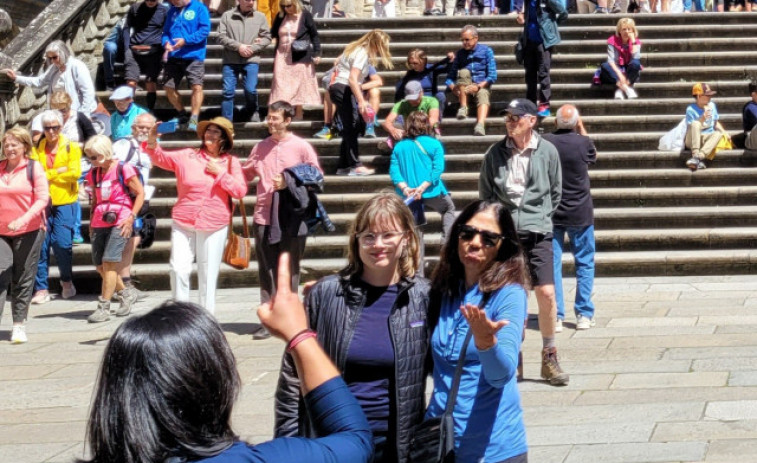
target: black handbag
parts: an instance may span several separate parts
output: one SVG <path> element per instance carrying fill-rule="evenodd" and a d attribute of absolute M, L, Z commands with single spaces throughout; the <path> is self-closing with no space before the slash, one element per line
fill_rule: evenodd
<path fill-rule="evenodd" d="M 299 40 L 294 40 L 291 45 L 292 50 L 296 52 L 306 52 L 309 50 L 311 43 L 309 39 L 301 39 Z"/>
<path fill-rule="evenodd" d="M 440 416 L 423 421 L 414 431 L 409 448 L 409 461 L 416 463 L 454 463 L 454 434 L 453 411 L 461 379 L 467 347 L 472 337 L 472 331 L 469 329 L 464 340 L 458 360 L 452 385 L 448 397 L 444 413 Z"/>

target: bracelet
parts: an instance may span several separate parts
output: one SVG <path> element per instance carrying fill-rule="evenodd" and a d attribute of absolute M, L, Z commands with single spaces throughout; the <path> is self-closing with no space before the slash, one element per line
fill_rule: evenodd
<path fill-rule="evenodd" d="M 299 344 L 304 341 L 310 338 L 315 338 L 317 334 L 315 331 L 309 329 L 305 329 L 296 334 L 288 343 L 286 348 L 286 352 L 289 353 Z"/>

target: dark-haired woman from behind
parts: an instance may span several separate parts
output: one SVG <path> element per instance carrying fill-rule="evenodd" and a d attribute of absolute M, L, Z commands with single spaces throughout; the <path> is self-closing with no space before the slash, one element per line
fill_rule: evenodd
<path fill-rule="evenodd" d="M 359 210 L 349 233 L 348 264 L 341 274 L 323 278 L 310 290 L 307 299 L 309 326 L 318 333 L 318 340 L 342 373 L 343 377 L 365 412 L 371 426 L 375 451 L 373 463 L 409 463 L 408 450 L 412 432 L 423 419 L 426 378 L 429 372 L 426 364 L 430 331 L 427 323 L 428 281 L 416 275 L 419 262 L 419 242 L 414 230 L 413 216 L 398 196 L 392 193 L 382 193 L 368 200 Z M 300 380 L 294 371 L 292 358 L 284 356 L 276 397 L 276 437 L 314 435 L 308 415 L 304 412 L 298 386 Z"/>
<path fill-rule="evenodd" d="M 370 429 L 364 415 L 331 362 L 308 330 L 303 304 L 287 285 L 282 285 L 271 303 L 258 308 L 259 317 L 273 335 L 287 342 L 298 371 L 307 409 L 321 438 L 275 440 L 253 446 L 239 440 L 230 425 L 232 409 L 240 389 L 240 380 L 233 354 L 220 326 L 207 311 L 191 303 L 168 302 L 144 315 L 128 320 L 117 329 L 105 350 L 89 418 L 87 437 L 91 457 L 79 463 L 173 463 L 196 462 L 216 463 L 251 462 L 366 463 L 371 455 Z M 287 255 L 282 258 L 279 278 L 289 278 Z"/>
<path fill-rule="evenodd" d="M 444 412 L 460 353 L 464 348 L 466 353 L 457 399 L 453 411 L 455 434 L 455 463 L 497 462 L 502 463 L 527 463 L 527 444 L 516 374 L 524 324 L 526 318 L 528 277 L 525 258 L 509 211 L 502 204 L 476 201 L 465 208 L 455 221 L 432 280 L 432 298 L 430 319 L 439 318 L 431 339 L 434 387 L 426 417 L 436 417 Z M 473 334 L 468 344 L 464 345 L 469 329 Z"/>

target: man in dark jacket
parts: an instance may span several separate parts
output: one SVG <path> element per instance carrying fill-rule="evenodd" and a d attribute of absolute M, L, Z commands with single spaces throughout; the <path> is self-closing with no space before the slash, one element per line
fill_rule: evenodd
<path fill-rule="evenodd" d="M 558 361 L 555 340 L 556 306 L 553 269 L 552 228 L 552 216 L 560 201 L 561 193 L 561 174 L 558 153 L 554 146 L 533 131 L 537 121 L 537 107 L 527 99 L 512 100 L 504 111 L 507 134 L 505 138 L 488 149 L 481 169 L 479 181 L 479 198 L 488 201 L 502 203 L 510 211 L 527 259 L 537 301 L 539 326 L 543 341 L 541 376 L 553 385 L 568 385 L 569 375 L 562 371 Z"/>
<path fill-rule="evenodd" d="M 161 39 L 168 6 L 156 0 L 145 0 L 132 5 L 127 13 L 122 35 L 123 48 L 124 52 L 125 78 L 129 86 L 136 88 L 141 73 L 146 76 L 145 87 L 147 91 L 147 109 L 152 112 L 156 102 L 157 81 L 162 65 L 161 61 L 163 49 L 161 43 Z"/>
<path fill-rule="evenodd" d="M 560 43 L 561 39 L 557 26 L 568 18 L 568 14 L 561 0 L 516 0 L 514 4 L 514 10 L 519 12 L 516 19 L 518 24 L 523 24 L 525 41 L 524 57 L 525 77 L 527 88 L 527 98 L 538 105 L 538 117 L 548 117 L 550 113 L 551 83 L 550 74 L 552 52 L 554 46 Z"/>
<path fill-rule="evenodd" d="M 596 150 L 592 140 L 588 137 L 577 109 L 572 105 L 564 105 L 556 113 L 557 132 L 543 136 L 555 145 L 559 154 L 563 180 L 561 202 L 553 216 L 553 236 L 555 293 L 557 302 L 557 320 L 556 331 L 561 332 L 565 313 L 562 283 L 562 258 L 564 238 L 567 232 L 571 250 L 574 256 L 577 282 L 575 298 L 576 330 L 585 330 L 594 325 L 594 307 L 591 297 L 593 288 L 595 247 L 593 209 L 588 168 L 596 162 Z"/>

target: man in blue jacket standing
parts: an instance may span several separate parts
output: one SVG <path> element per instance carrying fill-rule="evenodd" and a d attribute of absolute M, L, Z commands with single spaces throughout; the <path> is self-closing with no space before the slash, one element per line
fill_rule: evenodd
<path fill-rule="evenodd" d="M 170 0 L 171 5 L 163 28 L 162 43 L 165 52 L 164 57 L 166 61 L 164 67 L 164 88 L 168 99 L 171 104 L 179 113 L 179 118 L 182 123 L 188 122 L 187 128 L 196 132 L 200 110 L 203 100 L 204 61 L 206 56 L 207 38 L 210 32 L 210 18 L 208 8 L 199 0 Z M 177 90 L 178 85 L 185 76 L 192 88 L 191 103 L 191 115 L 187 115 Z"/>
<path fill-rule="evenodd" d="M 525 78 L 527 89 L 526 98 L 538 105 L 538 117 L 550 117 L 551 79 L 550 80 L 551 56 L 554 46 L 560 43 L 561 40 L 557 24 L 563 22 L 568 18 L 568 13 L 561 0 L 515 0 L 514 10 L 518 12 L 516 20 L 518 24 L 524 24 L 523 34 L 525 39 L 524 55 Z"/>

